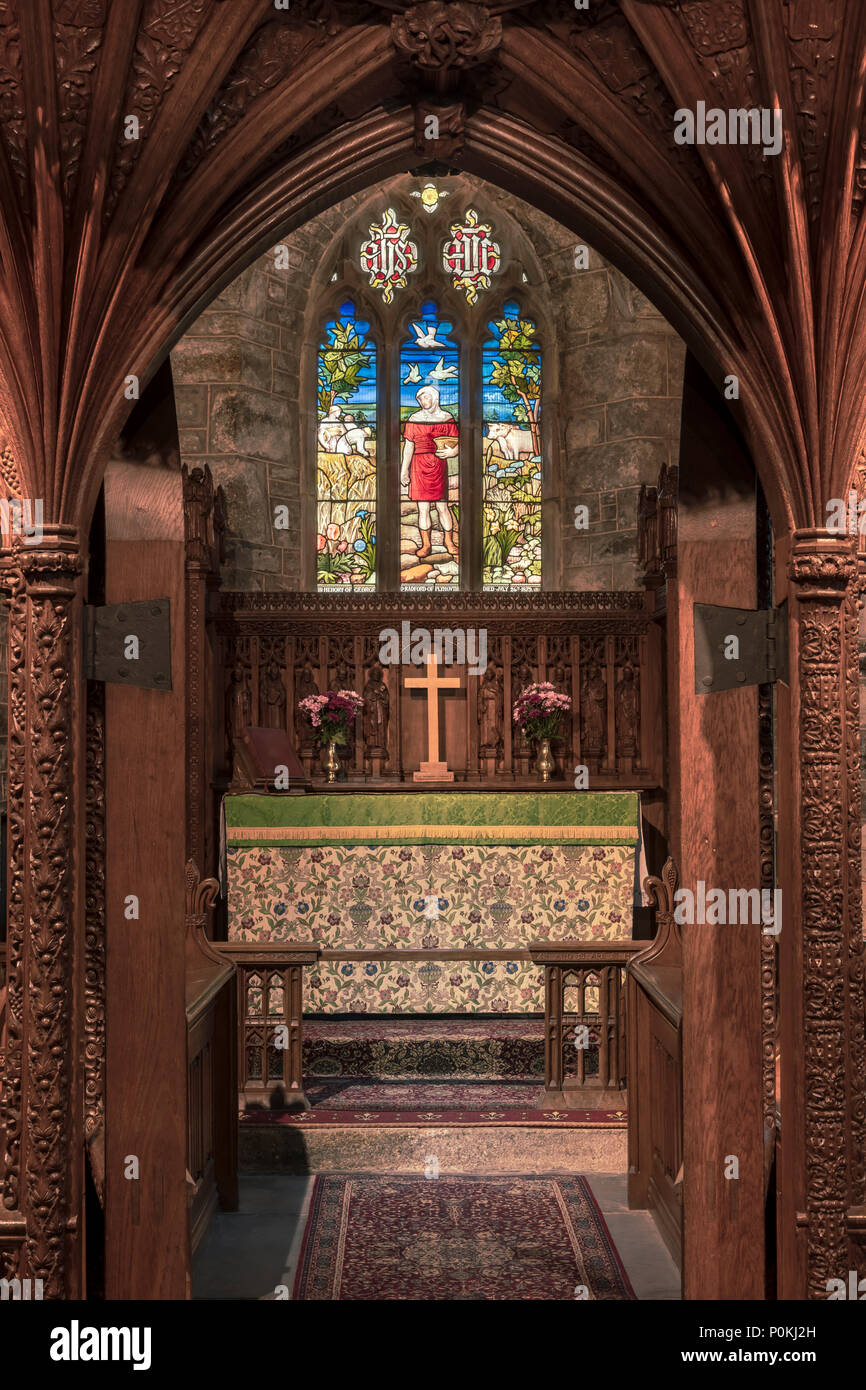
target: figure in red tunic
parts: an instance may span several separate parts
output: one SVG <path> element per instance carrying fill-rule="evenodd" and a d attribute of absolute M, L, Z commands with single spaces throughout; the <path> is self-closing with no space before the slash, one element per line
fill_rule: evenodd
<path fill-rule="evenodd" d="M 431 505 L 435 503 L 446 550 L 455 560 L 459 554 L 453 536 L 453 518 L 448 499 L 448 459 L 458 453 L 458 427 L 452 415 L 440 405 L 439 390 L 431 386 L 423 386 L 416 394 L 420 409 L 411 415 L 404 425 L 404 440 L 401 464 L 401 485 L 409 488 L 408 498 L 418 504 L 418 523 L 421 534 L 421 544 L 415 551 L 420 560 L 431 555 Z"/>

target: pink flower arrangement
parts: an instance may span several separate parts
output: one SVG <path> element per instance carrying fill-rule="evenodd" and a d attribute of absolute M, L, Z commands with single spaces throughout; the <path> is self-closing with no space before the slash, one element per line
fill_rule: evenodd
<path fill-rule="evenodd" d="M 520 730 L 531 740 L 554 738 L 558 732 L 562 715 L 571 708 L 571 697 L 557 690 L 550 682 L 531 684 L 521 692 L 513 706 L 513 717 Z"/>
<path fill-rule="evenodd" d="M 299 707 L 310 721 L 314 729 L 318 731 L 321 742 L 345 745 L 348 739 L 348 730 L 351 723 L 363 707 L 364 701 L 358 693 L 352 690 L 327 691 L 322 694 L 307 697 L 300 702 Z"/>

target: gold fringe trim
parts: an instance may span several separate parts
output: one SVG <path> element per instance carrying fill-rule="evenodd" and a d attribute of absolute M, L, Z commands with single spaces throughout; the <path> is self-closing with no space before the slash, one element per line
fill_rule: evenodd
<path fill-rule="evenodd" d="M 366 841 L 387 840 L 400 844 L 412 839 L 421 840 L 439 838 L 454 843 L 471 840 L 507 840 L 513 838 L 535 841 L 551 840 L 570 841 L 609 841 L 616 840 L 637 843 L 637 826 L 488 826 L 445 824 L 440 825 L 386 826 L 377 825 L 359 826 L 245 827 L 227 827 L 227 844 L 231 846 L 246 842 L 296 841 L 349 839 Z"/>

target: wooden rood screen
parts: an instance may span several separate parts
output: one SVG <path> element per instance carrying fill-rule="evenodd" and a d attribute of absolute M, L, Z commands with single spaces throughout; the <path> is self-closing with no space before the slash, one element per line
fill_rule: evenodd
<path fill-rule="evenodd" d="M 223 672 L 226 748 L 230 757 L 243 729 L 250 725 L 287 731 L 314 783 L 325 780 L 312 730 L 297 706 L 305 697 L 328 689 L 355 688 L 366 700 L 341 758 L 348 778 L 388 786 L 409 777 L 428 758 L 426 694 L 406 688 L 406 679 L 422 674 L 424 640 L 440 644 L 436 655 L 460 680 L 459 688 L 442 693 L 443 756 L 458 780 L 484 784 L 535 783 L 533 748 L 514 728 L 511 712 L 515 697 L 530 683 L 548 681 L 572 698 L 572 706 L 553 749 L 557 765 L 554 777 L 573 786 L 575 765 L 586 765 L 593 788 L 652 788 L 662 785 L 661 732 L 661 631 L 647 611 L 647 595 L 639 591 L 429 596 L 379 593 L 367 596 L 223 593 L 217 618 Z"/>

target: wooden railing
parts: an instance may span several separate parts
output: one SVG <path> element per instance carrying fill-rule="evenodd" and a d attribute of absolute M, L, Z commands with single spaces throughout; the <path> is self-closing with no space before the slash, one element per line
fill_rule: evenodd
<path fill-rule="evenodd" d="M 567 1107 L 567 1093 L 595 1091 L 596 1108 L 625 1107 L 627 1061 L 626 969 L 633 956 L 645 948 L 642 942 L 565 940 L 533 943 L 529 950 L 530 958 L 545 970 L 545 1082 L 546 1104 Z M 598 1050 L 598 1070 L 592 1075 L 587 1070 L 587 1056 L 593 1042 Z M 579 997 L 577 1010 L 566 1009 L 567 990 L 574 989 Z M 594 994 L 595 1009 L 588 1007 L 587 995 Z M 574 1058 L 574 1073 L 568 1063 Z"/>
<path fill-rule="evenodd" d="M 218 887 L 214 879 L 201 881 L 193 864 L 187 864 L 186 958 L 187 1083 L 187 1177 L 190 1241 L 192 1250 L 196 1248 L 218 1203 L 226 1210 L 237 1206 L 237 1130 L 233 1095 L 237 1084 L 234 1042 L 236 1012 L 235 973 L 230 962 L 216 950 L 205 935 L 205 921 Z"/>
<path fill-rule="evenodd" d="M 523 950 L 390 950 L 351 951 L 321 950 L 309 942 L 221 942 L 213 946 L 237 968 L 238 1026 L 237 1040 L 239 1100 L 242 1107 L 309 1108 L 303 1087 L 303 969 L 319 960 L 531 960 L 545 968 L 545 1079 L 540 1101 L 542 1108 L 573 1107 L 580 1094 L 580 1108 L 591 1099 L 595 1108 L 625 1107 L 627 1040 L 625 1001 L 625 970 L 632 956 L 643 949 L 643 942 L 572 941 L 533 943 Z M 577 989 L 578 1009 L 566 1010 L 566 989 Z M 593 1072 L 586 1063 L 590 1052 L 598 1053 L 598 1070 Z M 587 1033 L 575 1043 L 575 1031 L 583 1024 Z M 567 1056 L 576 1058 L 573 1072 Z"/>

